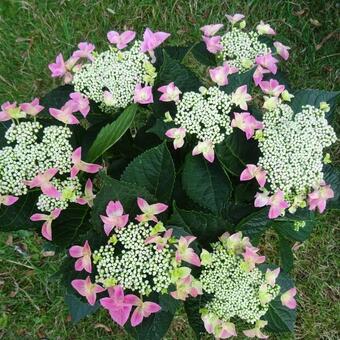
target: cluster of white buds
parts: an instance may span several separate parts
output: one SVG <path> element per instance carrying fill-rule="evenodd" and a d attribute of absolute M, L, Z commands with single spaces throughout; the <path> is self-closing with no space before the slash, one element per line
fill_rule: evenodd
<path fill-rule="evenodd" d="M 273 270 L 267 269 L 264 274 L 256 265 L 264 262 L 266 257 L 256 254 L 260 250 L 252 246 L 248 237 L 243 237 L 241 232 L 230 235 L 226 232 L 219 238 L 219 242 L 211 244 L 212 251 L 203 250 L 201 254 L 201 263 L 203 267 L 199 280 L 201 281 L 203 292 L 208 295 L 208 299 L 204 306 L 200 311 L 205 328 L 209 334 L 213 334 L 216 339 L 222 339 L 237 335 L 236 328 L 234 322 L 238 324 L 244 324 L 246 323 L 255 324 L 255 328 L 260 328 L 259 324 L 263 327 L 263 320 L 260 319 L 268 312 L 270 302 L 278 296 L 280 292 L 280 286 L 276 284 L 276 280 L 280 272 L 280 267 Z M 245 335 L 250 336 L 253 330 L 243 330 Z"/>
<path fill-rule="evenodd" d="M 150 62 L 150 58 L 147 54 L 140 52 L 141 41 L 135 41 L 129 49 L 122 50 L 112 47 L 108 50 L 97 55 L 95 59 L 92 63 L 84 65 L 74 76 L 73 83 L 76 91 L 82 92 L 89 98 L 98 103 L 102 103 L 102 108 L 110 109 L 124 108 L 129 104 L 133 102 L 135 88 L 137 84 L 147 84 L 152 85 L 156 76 L 155 68 Z"/>
<path fill-rule="evenodd" d="M 60 209 L 64 210 L 68 207 L 70 202 L 75 202 L 81 196 L 82 192 L 81 184 L 77 176 L 73 178 L 68 178 L 64 180 L 54 178 L 50 181 L 56 189 L 61 193 L 61 198 L 55 198 L 42 194 L 39 197 L 37 203 L 37 207 L 40 211 L 51 212 L 55 209 L 59 208 Z"/>
<path fill-rule="evenodd" d="M 39 172 L 43 172 L 52 167 L 58 168 L 59 174 L 70 172 L 71 164 L 72 147 L 69 141 L 71 136 L 71 132 L 69 128 L 61 126 L 51 126 L 44 128 L 39 122 L 21 122 L 18 124 L 12 124 L 5 134 L 5 138 L 9 144 L 14 144 L 7 146 L 0 150 L 0 195 L 9 195 L 20 196 L 27 193 L 27 188 L 23 181 L 33 179 Z M 42 137 L 39 137 L 40 133 Z"/>
<path fill-rule="evenodd" d="M 329 146 L 336 141 L 336 135 L 332 127 L 328 124 L 323 110 L 309 105 L 303 106 L 301 112 L 295 114 L 288 104 L 279 103 L 275 109 L 270 111 L 266 111 L 263 117 L 264 128 L 259 139 L 259 145 L 262 155 L 259 160 L 258 165 L 262 167 L 267 173 L 267 182 L 270 188 L 271 193 L 281 190 L 285 193 L 285 197 L 291 204 L 298 199 L 300 203 L 305 199 L 311 188 L 318 185 L 323 179 L 323 149 Z"/>
<path fill-rule="evenodd" d="M 167 243 L 161 248 L 157 249 L 157 245 L 153 243 L 147 244 L 144 242 L 152 233 L 153 227 L 147 222 L 143 222 L 136 224 L 132 222 L 121 229 L 115 228 L 116 233 L 109 239 L 108 244 L 95 251 L 93 255 L 93 261 L 96 265 L 98 273 L 96 277 L 96 282 L 101 283 L 107 286 L 118 284 L 124 287 L 124 289 L 130 289 L 143 295 L 148 295 L 152 292 L 167 292 L 171 282 L 171 273 L 176 267 L 175 252 Z"/>
<path fill-rule="evenodd" d="M 175 123 L 185 129 L 187 133 L 195 135 L 200 142 L 209 141 L 215 144 L 217 144 L 223 141 L 227 135 L 231 134 L 233 130 L 230 124 L 230 113 L 233 105 L 231 96 L 219 89 L 219 86 L 214 86 L 207 89 L 202 87 L 199 92 L 185 92 L 180 101 L 176 103 L 177 111 L 174 121 Z"/>
<path fill-rule="evenodd" d="M 238 68 L 240 72 L 244 72 L 248 70 L 254 66 L 256 57 L 260 55 L 264 55 L 271 52 L 270 48 L 264 43 L 262 43 L 259 39 L 260 34 L 254 31 L 246 32 L 234 27 L 229 31 L 222 36 L 221 41 L 222 49 L 219 56 L 222 60 L 227 62 L 231 66 Z"/>

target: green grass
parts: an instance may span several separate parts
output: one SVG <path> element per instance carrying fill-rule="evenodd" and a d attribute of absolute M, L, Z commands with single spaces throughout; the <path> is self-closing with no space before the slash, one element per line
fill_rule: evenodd
<path fill-rule="evenodd" d="M 251 27 L 261 19 L 270 23 L 278 32 L 277 39 L 292 47 L 291 58 L 283 67 L 288 72 L 294 88 L 316 88 L 328 90 L 339 89 L 339 19 L 339 3 L 335 1 L 314 0 L 308 1 L 251 0 L 247 1 L 200 0 L 102 0 L 0 0 L 0 103 L 8 100 L 25 101 L 44 94 L 58 84 L 50 78 L 47 66 L 61 50 L 67 56 L 79 41 L 92 41 L 99 49 L 105 48 L 107 30 L 132 28 L 141 33 L 146 26 L 172 33 L 171 44 L 186 44 L 200 39 L 199 27 L 207 23 L 224 21 L 224 13 L 242 12 L 249 16 L 247 23 Z M 62 256 L 44 257 L 41 251 L 42 245 L 39 238 L 29 233 L 21 232 L 14 235 L 14 241 L 5 243 L 10 234 L 0 234 L 0 339 L 34 339 L 38 338 L 61 339 L 125 339 L 124 333 L 116 328 L 104 312 L 100 312 L 75 326 L 69 321 L 62 297 L 62 288 L 50 277 L 56 271 Z M 299 292 L 299 306 L 296 339 L 336 339 L 340 337 L 336 327 L 339 313 L 337 275 L 338 256 L 336 246 L 340 224 L 338 216 L 334 211 L 319 218 L 318 226 L 309 240 L 296 250 L 296 266 L 294 274 Z M 179 313 L 166 339 L 193 339 L 183 315 Z M 339 162 L 339 143 L 333 152 L 334 161 Z M 275 252 L 267 242 L 267 253 L 275 257 Z"/>

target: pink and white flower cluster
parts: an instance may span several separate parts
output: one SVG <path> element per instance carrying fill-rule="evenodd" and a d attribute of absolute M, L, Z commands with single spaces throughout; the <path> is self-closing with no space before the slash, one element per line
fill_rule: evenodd
<path fill-rule="evenodd" d="M 250 337 L 268 338 L 260 330 L 268 323 L 260 319 L 268 310 L 270 302 L 280 294 L 281 288 L 276 282 L 280 272 L 280 268 L 268 269 L 264 273 L 256 266 L 265 262 L 265 257 L 257 254 L 259 249 L 252 246 L 247 237 L 242 237 L 241 232 L 230 235 L 226 233 L 220 237 L 220 242 L 212 244 L 212 252 L 203 250 L 201 257 L 203 269 L 199 278 L 202 284 L 203 292 L 209 294 L 210 298 L 201 310 L 201 317 L 207 332 L 217 339 L 225 339 L 230 337 L 237 336 L 236 326 L 231 320 L 255 324 L 255 328 L 243 330 L 243 334 Z M 291 288 L 280 295 L 282 305 L 289 309 L 296 309 L 295 297 L 297 289 Z"/>

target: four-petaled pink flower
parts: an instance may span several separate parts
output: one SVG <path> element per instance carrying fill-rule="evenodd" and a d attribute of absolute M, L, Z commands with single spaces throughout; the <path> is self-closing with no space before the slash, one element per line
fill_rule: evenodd
<path fill-rule="evenodd" d="M 28 103 L 24 103 L 20 105 L 20 109 L 27 114 L 31 116 L 35 116 L 45 108 L 39 104 L 39 99 L 37 98 L 35 98 L 32 102 Z"/>
<path fill-rule="evenodd" d="M 226 16 L 229 22 L 233 24 L 233 25 L 240 21 L 241 20 L 245 17 L 243 14 L 235 13 L 237 14 L 231 15 L 226 14 Z"/>
<path fill-rule="evenodd" d="M 157 90 L 163 94 L 160 97 L 160 101 L 168 102 L 173 101 L 177 102 L 178 100 L 179 102 L 179 96 L 182 92 L 180 91 L 178 87 L 175 86 L 174 82 L 172 82 L 167 85 L 159 87 Z"/>
<path fill-rule="evenodd" d="M 174 139 L 173 143 L 174 149 L 176 149 L 181 148 L 184 144 L 184 139 L 186 135 L 186 129 L 182 127 L 178 128 L 172 128 L 166 131 L 165 135 L 170 138 Z"/>
<path fill-rule="evenodd" d="M 58 77 L 63 77 L 67 71 L 67 70 L 62 53 L 60 53 L 56 58 L 56 59 L 55 63 L 52 63 L 48 65 L 49 68 L 52 73 L 51 75 L 53 78 Z"/>
<path fill-rule="evenodd" d="M 108 310 L 112 319 L 121 326 L 124 326 L 128 319 L 133 306 L 136 302 L 136 296 L 131 294 L 124 295 L 124 290 L 119 284 L 114 287 L 108 289 L 109 297 L 103 298 L 100 299 L 100 303 L 104 308 Z"/>
<path fill-rule="evenodd" d="M 189 245 L 197 238 L 193 236 L 187 236 L 185 237 L 181 236 L 178 242 L 178 245 L 174 245 L 177 249 L 175 255 L 176 260 L 177 262 L 184 261 L 194 265 L 200 267 L 201 265 L 199 257 L 194 251 L 192 248 L 189 248 Z"/>
<path fill-rule="evenodd" d="M 334 193 L 330 186 L 331 185 L 325 185 L 325 184 L 322 180 L 320 187 L 316 189 L 311 193 L 309 193 L 308 198 L 309 210 L 314 210 L 318 209 L 318 211 L 322 214 L 326 207 L 326 201 L 329 199 L 334 197 Z"/>
<path fill-rule="evenodd" d="M 255 196 L 254 206 L 257 207 L 263 207 L 269 204 L 269 199 L 268 192 L 263 192 L 259 193 L 258 191 Z"/>
<path fill-rule="evenodd" d="M 148 28 L 147 27 L 143 35 L 143 40 L 141 44 L 141 48 L 140 49 L 142 53 L 148 52 L 152 58 L 152 62 L 156 61 L 154 53 L 154 50 L 167 39 L 170 35 L 169 33 L 163 32 L 153 32 Z"/>
<path fill-rule="evenodd" d="M 73 113 L 77 111 L 73 102 L 74 101 L 68 101 L 61 109 L 49 108 L 49 113 L 56 119 L 66 124 L 72 125 L 79 124 L 79 120 L 77 118 Z"/>
<path fill-rule="evenodd" d="M 268 203 L 270 206 L 268 218 L 272 219 L 276 218 L 282 214 L 285 209 L 289 207 L 289 205 L 284 199 L 284 192 L 279 190 L 269 198 Z"/>
<path fill-rule="evenodd" d="M 100 215 L 102 222 L 103 220 L 104 226 L 104 230 L 107 236 L 110 234 L 113 228 L 121 229 L 122 228 L 128 223 L 129 215 L 124 213 L 123 207 L 120 201 L 110 201 L 107 206 L 106 208 L 106 212 L 107 216 L 103 215 Z"/>
<path fill-rule="evenodd" d="M 264 187 L 264 186 L 266 182 L 266 175 L 267 175 L 266 171 L 261 168 L 260 165 L 258 168 L 256 165 L 252 164 L 247 164 L 245 169 L 242 172 L 240 176 L 240 180 L 242 181 L 246 181 L 256 178 L 257 181 L 260 186 L 260 187 Z"/>
<path fill-rule="evenodd" d="M 28 186 L 31 189 L 36 187 L 40 187 L 42 192 L 47 196 L 59 199 L 61 197 L 61 193 L 57 190 L 55 186 L 50 182 L 53 177 L 57 174 L 58 170 L 57 168 L 51 168 L 42 173 L 38 173 L 33 179 L 28 181 L 24 181 L 24 184 Z"/>
<path fill-rule="evenodd" d="M 86 42 L 82 42 L 78 44 L 78 46 L 79 50 L 75 51 L 72 56 L 75 58 L 85 58 L 91 61 L 95 60 L 94 59 L 92 52 L 94 51 L 95 47 L 93 44 Z"/>
<path fill-rule="evenodd" d="M 163 236 L 163 237 L 159 235 L 154 235 L 147 238 L 144 242 L 146 244 L 156 243 L 156 250 L 159 251 L 163 250 L 166 245 L 171 237 L 173 232 L 173 229 L 169 228 L 171 229 L 166 230 Z"/>
<path fill-rule="evenodd" d="M 143 88 L 141 84 L 137 84 L 134 91 L 134 102 L 137 103 L 142 104 L 146 104 L 153 103 L 153 97 L 152 90 L 152 86 L 144 86 Z"/>
<path fill-rule="evenodd" d="M 19 198 L 15 196 L 9 195 L 0 195 L 0 207 L 1 205 L 10 206 L 17 202 Z"/>
<path fill-rule="evenodd" d="M 210 37 L 215 35 L 224 25 L 222 24 L 209 24 L 211 25 L 206 25 L 200 28 L 201 31 L 203 32 L 204 36 Z"/>
<path fill-rule="evenodd" d="M 79 92 L 75 92 L 70 94 L 71 101 L 68 102 L 72 102 L 74 112 L 78 112 L 78 111 L 86 118 L 90 110 L 90 106 L 88 98 Z M 72 103 L 68 104 L 71 105 L 71 104 Z"/>
<path fill-rule="evenodd" d="M 43 236 L 44 237 L 51 242 L 52 238 L 52 222 L 59 217 L 60 213 L 61 213 L 61 209 L 56 208 L 49 215 L 37 213 L 38 214 L 33 214 L 30 218 L 31 221 L 45 221 L 42 226 L 41 232 Z"/>
<path fill-rule="evenodd" d="M 260 87 L 264 93 L 277 97 L 285 90 L 285 86 L 284 85 L 280 85 L 278 81 L 274 79 L 270 79 L 269 81 L 262 81 L 259 83 Z"/>
<path fill-rule="evenodd" d="M 228 75 L 232 74 L 237 72 L 238 70 L 235 66 L 230 66 L 226 63 L 225 62 L 223 66 L 219 66 L 215 68 L 210 69 L 209 72 L 211 79 L 220 86 L 224 86 L 228 84 Z"/>
<path fill-rule="evenodd" d="M 274 74 L 276 74 L 277 70 L 277 65 L 276 65 L 279 61 L 275 57 L 274 58 L 270 52 L 269 54 L 258 56 L 257 56 L 255 60 L 256 64 L 260 65 L 265 68 L 267 69 Z"/>
<path fill-rule="evenodd" d="M 91 282 L 91 280 L 89 276 L 84 280 L 76 279 L 71 282 L 71 284 L 73 287 L 80 295 L 85 297 L 90 305 L 94 305 L 96 301 L 96 295 L 105 291 L 105 289 L 99 285 Z"/>
<path fill-rule="evenodd" d="M 295 287 L 290 289 L 281 295 L 281 301 L 282 305 L 283 305 L 290 309 L 295 309 L 297 305 L 295 298 L 294 298 L 297 292 L 296 288 Z"/>
<path fill-rule="evenodd" d="M 92 179 L 88 179 L 85 185 L 85 189 L 84 196 L 78 197 L 76 200 L 77 203 L 81 205 L 83 205 L 88 204 L 89 208 L 93 206 L 93 202 L 96 196 L 93 192 L 93 184 L 91 180 Z"/>
<path fill-rule="evenodd" d="M 211 163 L 213 162 L 215 158 L 214 147 L 213 143 L 210 141 L 202 141 L 204 142 L 199 142 L 194 148 L 192 151 L 192 155 L 195 156 L 199 154 L 203 154 L 203 156 L 205 159 Z"/>
<path fill-rule="evenodd" d="M 221 43 L 221 36 L 217 36 L 211 37 L 202 36 L 202 38 L 204 42 L 206 45 L 207 50 L 211 53 L 215 54 L 223 50 L 223 47 Z"/>
<path fill-rule="evenodd" d="M 79 171 L 82 171 L 88 173 L 96 173 L 102 169 L 102 166 L 97 164 L 87 163 L 81 160 L 81 155 L 82 149 L 83 148 L 79 147 L 73 152 L 72 157 L 72 161 L 73 165 L 71 169 L 71 176 L 69 177 L 73 178 L 76 177 Z"/>
<path fill-rule="evenodd" d="M 272 27 L 268 24 L 264 23 L 261 19 L 260 24 L 258 24 L 256 28 L 258 33 L 261 35 L 264 34 L 271 35 L 275 35 L 276 33 Z"/>
<path fill-rule="evenodd" d="M 236 329 L 234 324 L 230 322 L 220 321 L 219 319 L 219 321 L 216 325 L 214 331 L 214 335 L 215 335 L 217 339 L 226 339 L 232 337 L 237 336 Z"/>
<path fill-rule="evenodd" d="M 288 60 L 289 56 L 289 53 L 290 47 L 289 47 L 285 45 L 280 42 L 277 41 L 273 44 L 276 49 L 277 53 L 285 60 Z"/>
<path fill-rule="evenodd" d="M 253 329 L 245 330 L 243 332 L 245 336 L 252 338 L 256 337 L 260 339 L 266 339 L 269 337 L 263 333 L 262 333 L 261 329 L 265 327 L 268 323 L 268 321 L 261 320 L 257 320 L 255 326 Z"/>
<path fill-rule="evenodd" d="M 242 112 L 240 113 L 234 112 L 234 119 L 232 119 L 231 123 L 231 127 L 236 127 L 245 132 L 247 140 L 254 136 L 255 130 L 262 129 L 263 129 L 263 123 L 259 121 L 258 122 L 254 116 L 253 116 L 248 112 Z"/>
<path fill-rule="evenodd" d="M 70 257 L 77 258 L 77 260 L 75 263 L 75 270 L 77 271 L 81 271 L 85 269 L 86 272 L 91 273 L 92 271 L 92 267 L 91 254 L 92 254 L 90 246 L 87 240 L 86 240 L 84 244 L 84 246 L 73 245 L 69 250 Z"/>
<path fill-rule="evenodd" d="M 247 93 L 247 85 L 243 85 L 239 87 L 238 87 L 234 93 L 232 93 L 232 102 L 239 107 L 244 110 L 247 110 L 248 108 L 247 102 L 253 99 L 251 95 Z"/>
<path fill-rule="evenodd" d="M 17 107 L 17 106 L 16 102 L 12 103 L 8 102 L 6 102 L 1 105 L 0 118 L 0 122 L 3 121 L 7 121 L 13 119 L 25 118 L 26 117 L 26 113 L 21 111 L 21 109 Z"/>
<path fill-rule="evenodd" d="M 279 267 L 274 270 L 267 269 L 265 275 L 265 279 L 266 283 L 273 287 L 275 285 L 277 277 L 278 277 L 280 273 L 280 269 Z"/>
<path fill-rule="evenodd" d="M 119 34 L 119 33 L 115 31 L 111 31 L 107 33 L 107 37 L 109 41 L 111 44 L 115 44 L 118 49 L 124 49 L 128 44 L 130 42 L 135 39 L 136 33 L 136 32 L 127 30 L 129 31 L 124 31 L 123 33 Z"/>
<path fill-rule="evenodd" d="M 139 222 L 146 222 L 151 220 L 157 223 L 158 221 L 157 217 L 155 215 L 159 214 L 167 210 L 168 206 L 168 205 L 162 203 L 158 203 L 150 205 L 149 206 L 148 202 L 143 199 L 139 197 L 138 196 L 137 202 L 138 206 L 141 210 L 144 213 L 140 215 L 137 215 L 136 220 Z"/>
<path fill-rule="evenodd" d="M 256 253 L 260 250 L 259 249 L 251 246 L 250 247 L 246 246 L 245 251 L 242 255 L 247 266 L 247 270 L 250 271 L 254 269 L 256 264 L 260 264 L 264 262 L 265 260 L 265 256 L 261 256 Z"/>
<path fill-rule="evenodd" d="M 202 286 L 201 282 L 195 279 L 194 279 L 192 275 L 189 275 L 183 278 L 182 278 L 176 282 L 176 291 L 170 292 L 170 295 L 175 299 L 185 301 L 190 294 L 193 297 L 197 297 L 198 295 L 202 295 Z"/>
<path fill-rule="evenodd" d="M 269 70 L 265 69 L 260 65 L 258 65 L 253 75 L 253 79 L 256 86 L 258 86 L 262 80 L 263 79 L 263 75 L 270 72 Z"/>
<path fill-rule="evenodd" d="M 149 317 L 151 314 L 159 312 L 161 309 L 160 305 L 156 303 L 149 301 L 143 302 L 140 298 L 136 297 L 135 296 L 135 300 L 133 303 L 136 307 L 131 316 L 131 324 L 134 328 L 135 327 L 142 323 L 143 319 Z"/>

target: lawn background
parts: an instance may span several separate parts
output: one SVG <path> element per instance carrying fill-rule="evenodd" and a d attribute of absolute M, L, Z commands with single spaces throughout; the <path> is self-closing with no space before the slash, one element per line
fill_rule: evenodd
<path fill-rule="evenodd" d="M 59 83 L 50 78 L 47 66 L 60 51 L 67 57 L 81 40 L 93 42 L 99 50 L 106 48 L 106 33 L 110 30 L 133 29 L 140 33 L 147 27 L 172 33 L 169 43 L 183 45 L 199 41 L 200 37 L 199 27 L 209 23 L 226 22 L 224 14 L 240 12 L 247 15 L 247 23 L 251 28 L 261 19 L 271 24 L 278 31 L 277 39 L 292 48 L 290 61 L 283 63 L 283 70 L 288 72 L 293 88 L 315 88 L 327 90 L 339 90 L 339 22 L 340 2 L 317 0 L 303 1 L 255 0 L 249 1 L 193 0 L 124 0 L 109 1 L 83 0 L 0 0 L 0 103 L 7 101 L 28 101 L 37 96 L 41 97 Z M 97 339 L 127 339 L 124 332 L 118 329 L 103 311 L 74 326 L 70 321 L 62 297 L 62 289 L 52 276 L 56 271 L 61 260 L 61 255 L 47 256 L 52 254 L 41 252 L 44 244 L 38 236 L 28 232 L 19 232 L 14 234 L 0 233 L 0 339 Z M 299 292 L 298 300 L 299 306 L 295 339 L 339 339 L 340 309 L 339 302 L 338 268 L 339 258 L 337 246 L 340 225 L 338 213 L 330 212 L 319 218 L 317 226 L 309 241 L 295 247 L 296 267 L 293 272 Z M 166 339 L 194 339 L 183 314 L 179 313 Z M 264 252 L 275 262 L 277 258 L 274 250 L 276 241 L 275 236 L 269 233 L 266 237 Z M 339 163 L 340 148 L 339 143 L 331 150 L 334 163 Z M 282 336 L 277 339 L 293 339 L 293 336 Z"/>

